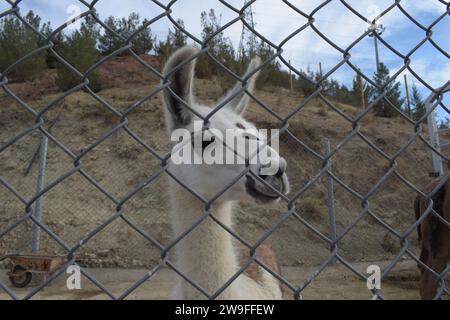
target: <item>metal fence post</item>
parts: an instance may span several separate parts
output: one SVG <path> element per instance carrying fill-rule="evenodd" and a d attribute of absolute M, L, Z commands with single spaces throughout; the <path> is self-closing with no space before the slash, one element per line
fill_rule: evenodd
<path fill-rule="evenodd" d="M 384 25 L 378 24 L 373 24 L 369 29 L 370 31 L 371 29 L 373 33 L 368 36 L 374 38 L 374 47 L 376 62 L 376 74 L 378 78 L 380 76 L 381 62 L 380 63 L 379 49 L 377 35 L 380 36 L 385 31 L 385 27 L 382 26 Z M 383 114 L 385 111 L 385 104 L 384 97 L 381 101 L 381 107 Z M 378 90 L 380 95 L 382 94 L 382 90 Z"/>
<path fill-rule="evenodd" d="M 435 109 L 429 115 L 427 119 L 429 133 L 430 139 L 430 144 L 439 152 L 441 152 L 441 149 L 439 135 L 436 120 Z M 432 154 L 433 170 L 432 175 L 439 177 L 444 174 L 443 163 L 442 159 L 439 154 L 432 150 Z M 432 108 L 434 102 L 437 98 L 436 94 L 432 93 L 425 101 L 426 112 L 428 113 Z M 450 90 L 450 83 L 446 87 L 442 87 L 440 90 L 444 89 L 444 92 Z"/>
<path fill-rule="evenodd" d="M 435 113 L 434 111 L 429 114 L 427 119 L 431 145 L 437 150 L 440 151 L 439 134 L 438 136 Z M 433 169 L 432 176 L 442 176 L 443 170 L 442 160 L 436 152 L 432 150 L 432 155 Z M 428 101 L 426 103 L 426 109 L 428 113 L 432 106 L 432 102 Z"/>
<path fill-rule="evenodd" d="M 330 228 L 330 238 L 333 242 L 330 248 L 330 251 L 333 252 L 337 244 L 333 243 L 336 241 L 336 221 L 335 217 L 334 198 L 334 186 L 333 179 L 329 173 L 327 173 L 327 204 L 329 220 Z M 325 142 L 326 156 L 328 157 L 331 153 L 331 146 L 330 142 L 327 138 Z M 332 169 L 332 159 L 328 159 L 326 164 L 327 170 L 330 173 Z M 337 261 L 333 258 L 332 262 L 334 265 Z"/>
<path fill-rule="evenodd" d="M 40 153 L 41 143 L 40 143 L 32 157 L 27 167 L 24 172 L 24 176 L 28 176 L 33 167 L 34 164 L 37 158 Z M 59 119 L 59 115 L 51 124 L 48 128 L 47 130 L 50 134 L 51 133 L 53 128 L 57 123 Z"/>
<path fill-rule="evenodd" d="M 44 188 L 45 184 L 45 175 L 47 155 L 48 143 L 48 137 L 42 133 L 41 144 L 39 151 L 39 170 L 37 180 L 37 187 L 36 192 L 37 194 L 41 193 Z M 32 252 L 34 253 L 40 251 L 40 227 L 36 224 L 34 224 L 32 242 Z M 41 221 L 42 208 L 43 204 L 43 198 L 41 195 L 36 201 L 34 216 L 37 221 Z"/>

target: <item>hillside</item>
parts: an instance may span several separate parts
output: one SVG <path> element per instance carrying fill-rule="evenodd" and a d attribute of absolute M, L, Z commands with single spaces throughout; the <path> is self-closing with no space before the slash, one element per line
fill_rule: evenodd
<path fill-rule="evenodd" d="M 96 189 L 80 174 L 74 174 L 44 196 L 43 222 L 71 247 L 90 231 L 115 213 L 115 205 L 103 194 Z M 92 150 L 82 161 L 84 170 L 117 198 L 123 197 L 159 169 L 159 163 L 153 156 L 121 130 Z M 55 137 L 75 154 L 79 153 L 121 122 L 118 118 L 85 92 L 77 92 L 66 98 L 45 114 L 46 121 L 58 120 L 52 131 Z M 81 257 L 88 266 L 148 267 L 159 260 L 159 251 L 119 218 L 85 245 Z M 359 137 L 355 135 L 337 152 L 332 161 L 334 174 L 343 182 L 361 195 L 366 195 L 389 170 L 391 164 Z M 124 111 L 152 91 L 158 84 L 158 79 L 135 61 L 126 57 L 115 59 L 100 67 L 100 75 L 105 85 L 99 95 L 119 111 Z M 319 154 L 324 154 L 324 140 L 329 139 L 334 149 L 352 130 L 353 124 L 318 100 L 313 100 L 290 119 L 289 131 Z M 317 266 L 329 255 L 329 245 L 292 216 L 279 227 L 266 241 L 276 249 L 282 266 Z M 366 214 L 339 243 L 341 257 L 351 261 L 374 261 L 390 259 L 399 253 L 399 240 L 372 218 Z M 126 216 L 164 245 L 170 244 L 171 234 L 167 213 L 167 178 L 160 177 L 126 203 L 123 209 Z M 369 199 L 370 211 L 402 235 L 414 222 L 413 201 L 416 194 L 393 173 Z M 27 178 L 23 174 L 39 142 L 39 134 L 35 131 L 0 154 L 0 175 L 27 198 L 32 198 L 36 186 L 37 164 Z M 161 100 L 158 94 L 129 114 L 128 127 L 161 155 L 170 151 L 164 127 Z M 399 118 L 377 118 L 370 114 L 360 122 L 361 133 L 388 155 L 393 156 L 414 134 L 414 126 Z M 299 190 L 320 171 L 324 164 L 287 134 L 283 134 L 281 141 L 281 153 L 287 160 L 293 193 Z M 281 203 L 271 208 L 241 203 L 236 214 L 235 230 L 248 241 L 254 242 L 287 211 L 286 205 Z M 431 157 L 424 144 L 417 139 L 396 160 L 397 172 L 417 187 L 422 188 L 430 181 Z M 298 215 L 325 235 L 329 234 L 325 179 L 321 179 L 308 189 L 296 204 Z M 40 111 L 60 94 L 54 84 L 55 71 L 48 71 L 44 79 L 30 83 L 11 84 L 10 88 L 36 111 Z M 3 92 L 0 98 L 0 145 L 34 123 L 34 118 Z M 302 102 L 303 94 L 276 87 L 257 89 L 256 96 L 279 115 L 286 116 Z M 362 209 L 361 201 L 335 182 L 335 204 L 338 235 L 359 215 Z M 0 239 L 0 256 L 12 251 L 30 251 L 31 223 L 27 222 Z M 23 216 L 25 207 L 5 187 L 0 187 L 0 230 Z M 50 141 L 46 182 L 51 183 L 74 167 L 72 161 L 56 144 Z M 228 91 L 222 84 L 231 81 L 197 79 L 196 92 L 199 100 L 210 103 Z M 246 116 L 260 128 L 277 128 L 280 122 L 256 102 L 252 102 Z M 42 248 L 50 252 L 61 252 L 62 248 L 43 233 Z M 361 111 L 351 106 L 335 104 L 337 108 L 353 119 Z M 417 242 L 415 232 L 408 238 L 414 251 Z M 144 58 L 159 71 L 161 66 L 151 57 Z"/>

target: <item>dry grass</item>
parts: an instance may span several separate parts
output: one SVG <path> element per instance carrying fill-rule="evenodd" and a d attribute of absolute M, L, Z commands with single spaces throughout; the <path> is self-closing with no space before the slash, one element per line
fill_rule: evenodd
<path fill-rule="evenodd" d="M 116 197 L 123 197 L 157 170 L 159 163 L 142 147 L 121 131 L 90 152 L 82 161 L 87 172 Z M 60 191 L 51 192 L 44 198 L 45 222 L 57 229 L 59 236 L 71 244 L 114 213 L 114 207 L 108 199 L 78 175 L 75 180 L 64 182 Z M 55 136 L 75 153 L 87 148 L 109 130 L 120 124 L 120 119 L 83 91 L 68 97 L 46 115 L 47 119 L 61 118 L 54 130 Z M 333 148 L 352 132 L 353 124 L 326 105 L 313 100 L 300 109 L 290 120 L 290 132 L 319 154 L 324 154 L 324 140 L 329 139 Z M 389 162 L 355 135 L 333 158 L 333 171 L 340 179 L 362 196 L 366 195 L 389 169 Z M 117 222 L 92 240 L 84 250 L 91 254 L 114 249 L 114 255 L 102 259 L 102 265 L 123 266 L 147 266 L 159 260 L 159 252 L 144 239 L 122 223 Z M 276 249 L 283 266 L 318 265 L 329 253 L 329 246 L 295 219 L 290 219 L 266 241 Z M 127 215 L 147 232 L 164 244 L 169 243 L 171 235 L 167 214 L 166 179 L 160 178 L 130 200 L 125 209 Z M 370 261 L 387 259 L 398 253 L 398 242 L 372 219 L 365 217 L 339 244 L 343 256 L 351 261 Z M 391 176 L 370 199 L 371 210 L 387 223 L 401 232 L 405 230 L 414 222 L 413 201 L 415 194 L 397 179 Z M 146 102 L 130 114 L 128 125 L 142 140 L 162 155 L 170 151 L 164 127 L 160 95 Z M 35 150 L 38 134 L 34 133 L 0 154 L 0 171 L 3 177 L 29 198 L 34 194 L 35 172 L 29 177 L 23 177 L 22 172 Z M 393 155 L 414 132 L 414 128 L 401 119 L 383 119 L 369 115 L 360 122 L 360 132 L 388 155 Z M 284 133 L 281 140 L 281 151 L 288 161 L 288 169 L 294 192 L 306 184 L 323 167 L 322 162 Z M 270 209 L 249 204 L 242 204 L 236 216 L 236 231 L 250 242 L 255 241 L 288 209 L 284 203 Z M 120 111 L 127 109 L 157 86 L 157 80 L 151 76 L 135 74 L 119 86 L 100 91 L 100 96 Z M 329 234 L 325 182 L 321 178 L 296 203 L 299 215 L 325 234 Z M 418 142 L 411 145 L 396 161 L 398 172 L 421 189 L 429 182 L 428 173 L 431 165 L 430 154 L 422 143 Z M 256 91 L 256 96 L 283 118 L 300 106 L 304 98 L 300 93 L 273 87 Z M 0 142 L 6 141 L 21 128 L 31 125 L 33 120 L 22 108 L 8 103 L 0 112 Z M 336 183 L 335 204 L 338 233 L 361 212 L 361 202 Z M 23 207 L 4 187 L 0 192 L 0 218 L 1 229 L 23 214 Z M 0 240 L 0 256 L 7 251 L 28 251 L 31 226 L 25 225 Z M 73 163 L 56 145 L 50 145 L 47 182 L 52 181 L 73 167 Z M 212 81 L 197 80 L 196 90 L 199 100 L 206 103 L 212 103 L 226 92 L 231 84 L 222 85 L 218 79 Z M 256 102 L 252 101 L 246 114 L 257 126 L 269 129 L 279 127 L 280 122 Z M 37 110 L 41 110 L 58 95 L 53 93 L 28 101 Z M 334 104 L 340 110 L 353 119 L 362 111 L 351 106 Z M 47 237 L 43 237 L 43 247 L 49 251 L 61 250 Z M 112 84 L 119 85 L 119 80 L 109 79 Z"/>

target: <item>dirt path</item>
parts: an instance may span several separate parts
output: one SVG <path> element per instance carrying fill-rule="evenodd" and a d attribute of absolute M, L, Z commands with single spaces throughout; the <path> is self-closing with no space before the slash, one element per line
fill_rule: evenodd
<path fill-rule="evenodd" d="M 341 265 L 328 267 L 308 288 L 303 291 L 303 299 L 371 299 L 372 295 L 366 287 L 366 283 Z M 385 299 L 418 299 L 418 272 L 413 261 L 402 261 L 395 267 L 387 278 L 382 283 L 382 294 Z M 106 286 L 114 295 L 119 296 L 145 274 L 146 270 L 102 269 L 88 269 L 88 272 Z M 82 290 L 68 291 L 65 286 L 65 274 L 57 282 L 36 295 L 34 299 L 108 299 L 108 296 L 85 278 L 82 279 Z M 128 299 L 168 299 L 177 276 L 171 270 L 163 269 L 154 276 L 151 280 L 146 282 L 129 296 Z M 298 286 L 314 272 L 315 268 L 297 268 L 289 267 L 283 269 L 283 275 L 293 284 Z M 382 268 L 386 266 L 388 262 L 375 262 L 373 263 L 358 263 L 354 266 L 363 273 L 370 264 L 378 264 Z M 19 297 L 23 297 L 29 291 L 15 289 Z M 5 272 L 1 271 L 0 280 L 4 283 L 9 283 L 6 278 Z M 0 295 L 0 300 L 9 298 L 3 291 Z M 285 299 L 292 298 L 288 291 L 286 291 Z"/>

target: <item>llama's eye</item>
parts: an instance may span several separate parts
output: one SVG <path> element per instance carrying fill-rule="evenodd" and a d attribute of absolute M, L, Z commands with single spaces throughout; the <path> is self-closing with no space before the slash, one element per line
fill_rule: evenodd
<path fill-rule="evenodd" d="M 215 142 L 215 137 L 213 137 L 215 136 L 211 137 L 210 141 L 204 140 L 202 142 L 202 150 L 205 150 L 206 148 L 207 147 L 214 142 Z"/>
<path fill-rule="evenodd" d="M 207 140 L 202 140 L 202 150 L 205 150 L 206 148 L 207 147 L 214 142 L 215 142 L 215 136 L 212 136 L 209 141 Z M 195 139 L 191 139 L 191 144 L 193 148 L 197 147 L 195 145 Z"/>
<path fill-rule="evenodd" d="M 245 126 L 244 126 L 240 123 L 236 123 L 236 127 L 240 129 L 245 130 L 246 129 Z"/>
<path fill-rule="evenodd" d="M 260 139 L 256 136 L 250 133 L 246 132 L 243 136 L 245 140 L 255 140 L 259 141 Z"/>

